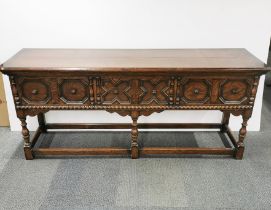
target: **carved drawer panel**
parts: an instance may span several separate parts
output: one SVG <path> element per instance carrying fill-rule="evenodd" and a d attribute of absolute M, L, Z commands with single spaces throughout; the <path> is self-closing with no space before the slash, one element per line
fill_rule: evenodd
<path fill-rule="evenodd" d="M 169 77 L 163 78 L 165 77 L 155 77 L 155 78 L 147 76 L 143 77 L 128 77 L 124 78 L 120 77 L 107 77 L 101 78 L 101 82 L 97 84 L 97 102 L 102 104 L 109 105 L 115 104 L 116 105 L 128 105 L 132 104 L 151 105 L 163 105 L 169 103 L 169 90 L 170 82 Z M 172 95 L 174 94 L 172 88 Z M 173 82 L 171 86 L 174 86 Z M 173 96 L 171 97 L 173 101 Z"/>
<path fill-rule="evenodd" d="M 235 103 L 236 104 L 240 104 L 244 102 L 248 99 L 250 87 L 249 83 L 245 80 L 223 80 L 225 81 L 221 82 L 220 89 L 220 101 L 223 103 L 227 104 L 231 104 Z"/>
<path fill-rule="evenodd" d="M 170 82 L 169 78 L 157 77 L 153 78 L 148 78 L 140 79 L 140 92 L 141 90 L 139 97 L 139 104 L 146 105 L 160 105 L 169 104 L 170 98 Z M 173 96 L 173 90 L 172 88 L 171 93 Z M 172 96 L 171 99 L 173 100 Z M 173 82 L 172 85 L 174 85 Z"/>
<path fill-rule="evenodd" d="M 59 96 L 62 101 L 67 104 L 84 104 L 89 98 L 89 83 L 88 79 L 84 78 L 76 78 L 72 79 L 68 78 L 66 79 L 62 79 L 58 81 Z"/>
<path fill-rule="evenodd" d="M 132 80 L 128 79 L 124 79 L 117 77 L 106 77 L 101 79 L 101 84 L 97 84 L 98 88 L 97 99 L 98 103 L 101 103 L 107 105 L 115 104 L 122 105 L 126 105 L 131 104 L 132 98 L 131 99 L 132 90 L 131 86 L 132 82 Z"/>
<path fill-rule="evenodd" d="M 211 82 L 206 79 L 187 79 L 185 78 L 181 80 L 180 84 L 178 84 L 177 95 L 177 101 L 178 101 L 180 96 L 182 103 L 192 104 L 194 103 L 199 104 L 203 104 L 209 101 L 210 97 L 211 87 Z"/>
<path fill-rule="evenodd" d="M 51 95 L 49 83 L 47 80 L 39 78 L 24 78 L 20 80 L 19 85 L 20 88 L 19 89 L 21 97 L 24 103 L 31 104 L 46 104 L 51 99 Z"/>

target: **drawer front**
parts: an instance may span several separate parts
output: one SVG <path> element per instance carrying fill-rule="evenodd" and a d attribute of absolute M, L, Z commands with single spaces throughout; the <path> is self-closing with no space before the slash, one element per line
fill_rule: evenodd
<path fill-rule="evenodd" d="M 170 100 L 170 82 L 169 77 L 155 77 L 143 76 L 141 77 L 105 77 L 101 78 L 101 82 L 97 84 L 98 86 L 97 101 L 105 105 L 129 105 L 133 104 L 148 105 L 162 105 L 169 104 Z M 174 85 L 172 82 L 172 86 Z M 172 94 L 173 96 L 173 89 Z"/>
<path fill-rule="evenodd" d="M 171 90 L 170 85 L 171 83 L 169 78 L 167 77 L 157 77 L 151 78 L 153 77 L 148 77 L 146 78 L 141 78 L 139 82 L 139 85 L 141 93 L 139 99 L 139 104 L 144 105 L 165 105 L 170 104 L 170 99 L 174 99 L 170 96 L 170 92 L 173 96 L 173 86 Z M 174 85 L 173 82 L 172 85 Z"/>
<path fill-rule="evenodd" d="M 39 78 L 24 78 L 19 80 L 19 95 L 20 95 L 23 102 L 23 103 L 30 104 L 47 104 L 51 99 L 52 98 L 50 88 L 50 83 L 47 79 Z"/>
<path fill-rule="evenodd" d="M 114 105 L 112 104 L 121 105 L 128 105 L 132 103 L 132 80 L 118 77 L 104 77 L 99 80 L 98 79 L 96 83 L 98 87 L 97 90 L 97 102 L 106 105 Z"/>
<path fill-rule="evenodd" d="M 89 99 L 90 91 L 93 87 L 89 85 L 89 81 L 87 77 L 75 77 L 67 78 L 63 77 L 59 78 L 39 77 L 27 77 L 21 78 L 21 77 L 17 79 L 18 89 L 18 93 L 22 104 L 43 105 L 51 105 L 51 104 L 55 105 L 76 104 L 74 105 L 81 104 L 89 104 Z"/>
<path fill-rule="evenodd" d="M 187 104 L 203 104 L 209 102 L 211 93 L 212 85 L 212 83 L 207 79 L 187 78 L 183 78 L 178 85 L 177 91 L 178 93 L 177 101 L 181 100 L 182 103 Z"/>
<path fill-rule="evenodd" d="M 55 105 L 63 105 L 67 104 L 82 105 L 89 105 L 93 104 L 100 105 L 129 105 L 156 106 L 171 105 L 175 106 L 203 105 L 221 105 L 234 104 L 238 105 L 253 104 L 254 98 L 251 96 L 254 85 L 253 78 L 248 78 L 230 77 L 226 79 L 219 77 L 215 77 L 185 76 L 180 75 L 174 76 L 125 76 L 103 75 L 105 76 L 59 77 L 54 78 L 44 77 L 20 77 L 15 80 L 18 87 L 18 97 L 14 93 L 14 97 L 16 104 Z"/>
<path fill-rule="evenodd" d="M 229 104 L 234 104 L 238 105 L 243 104 L 248 104 L 253 84 L 253 79 L 247 78 L 232 78 L 226 79 L 218 78 L 214 77 L 203 78 L 191 77 L 178 77 L 177 81 L 176 102 L 177 105 L 200 105 L 200 104 L 204 105 Z"/>
<path fill-rule="evenodd" d="M 242 80 L 228 79 L 230 80 L 225 80 L 221 82 L 220 87 L 220 101 L 225 104 L 239 104 L 244 103 L 248 100 L 250 93 L 251 87 L 250 83 L 246 80 Z"/>
<path fill-rule="evenodd" d="M 66 104 L 85 104 L 89 99 L 89 80 L 86 78 L 67 78 L 65 79 L 58 79 L 58 91 L 60 99 Z"/>

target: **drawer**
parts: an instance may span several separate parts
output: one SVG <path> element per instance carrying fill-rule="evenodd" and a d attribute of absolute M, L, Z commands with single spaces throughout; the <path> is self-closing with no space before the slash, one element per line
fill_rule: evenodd
<path fill-rule="evenodd" d="M 128 78 L 127 79 L 119 77 L 104 77 L 99 81 L 101 82 L 97 82 L 97 87 L 98 85 L 97 92 L 97 99 L 98 103 L 101 103 L 105 105 L 128 105 L 132 103 L 132 80 Z"/>
<path fill-rule="evenodd" d="M 177 103 L 181 98 L 181 103 L 184 104 L 203 104 L 209 101 L 210 99 L 211 92 L 211 88 L 212 86 L 210 81 L 206 79 L 195 79 L 185 78 L 180 81 L 180 83 L 178 80 L 177 91 Z"/>
<path fill-rule="evenodd" d="M 224 80 L 220 85 L 220 90 L 219 92 L 220 96 L 219 98 L 222 103 L 229 104 L 240 104 L 246 102 L 249 97 L 250 84 L 249 84 L 247 80 L 237 80 L 231 79 L 233 80 Z"/>
<path fill-rule="evenodd" d="M 64 79 L 59 79 L 58 82 L 58 93 L 60 98 L 64 103 L 69 104 L 82 104 L 86 103 L 89 99 L 89 80 L 86 78 L 68 78 Z"/>
<path fill-rule="evenodd" d="M 170 101 L 174 100 L 173 99 L 174 89 L 174 85 L 173 81 L 171 84 L 171 81 L 169 77 L 148 77 L 144 78 L 139 79 L 139 87 L 140 91 L 139 104 L 146 105 L 165 105 L 170 104 Z"/>
<path fill-rule="evenodd" d="M 132 104 L 149 105 L 163 105 L 168 104 L 170 100 L 170 81 L 169 77 L 152 77 L 148 76 L 136 77 L 130 77 L 105 77 L 101 78 L 101 82 L 98 86 L 97 101 L 102 101 L 99 103 L 106 105 L 128 105 Z M 172 82 L 172 96 L 173 94 L 173 88 L 174 84 Z M 171 98 L 173 101 L 173 96 Z"/>
<path fill-rule="evenodd" d="M 82 104 L 87 105 L 91 104 L 116 105 L 130 105 L 137 104 L 146 106 L 167 105 L 195 105 L 206 104 L 243 104 L 248 103 L 251 93 L 253 83 L 253 79 L 235 78 L 230 79 L 216 78 L 214 79 L 201 77 L 163 76 L 113 76 L 94 76 L 89 77 L 85 76 L 79 77 L 62 77 L 54 78 L 40 77 L 18 78 L 17 82 L 18 86 L 19 100 L 24 104 L 73 104 L 78 105 Z"/>
<path fill-rule="evenodd" d="M 24 78 L 19 81 L 19 95 L 21 95 L 21 97 L 24 103 L 31 104 L 45 104 L 49 102 L 51 98 L 51 94 L 49 81 L 45 79 L 39 78 Z"/>

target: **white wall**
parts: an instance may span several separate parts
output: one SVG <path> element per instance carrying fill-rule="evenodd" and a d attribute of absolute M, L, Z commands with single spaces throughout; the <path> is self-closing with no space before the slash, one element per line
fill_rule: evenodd
<path fill-rule="evenodd" d="M 31 48 L 39 47 L 54 48 L 202 48 L 239 47 L 246 48 L 266 63 L 270 34 L 271 36 L 271 0 L 265 0 L 143 0 L 32 0 L 0 0 L 0 64 L 24 47 Z M 159 114 L 155 114 L 149 118 L 142 117 L 140 121 L 187 122 L 195 121 L 204 122 L 220 122 L 221 113 L 204 111 L 185 112 L 173 113 L 169 111 Z M 113 122 L 130 121 L 130 118 L 121 118 L 116 115 L 100 112 L 67 112 L 63 113 L 55 112 L 47 114 L 48 120 L 57 122 L 61 120 L 66 122 L 77 121 L 79 116 L 82 121 L 95 122 Z M 248 125 L 248 130 L 259 130 L 261 106 L 263 87 L 263 77 L 258 92 L 254 113 Z M 7 78 L 5 76 L 5 86 L 12 130 L 20 130 L 19 122 L 16 118 L 14 107 Z M 240 128 L 240 118 L 231 120 L 232 127 L 236 130 Z M 36 118 L 28 120 L 30 129 L 34 129 L 36 125 Z"/>

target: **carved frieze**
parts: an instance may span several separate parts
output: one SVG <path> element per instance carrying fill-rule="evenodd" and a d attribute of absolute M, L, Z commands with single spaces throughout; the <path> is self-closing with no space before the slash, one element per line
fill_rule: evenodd
<path fill-rule="evenodd" d="M 219 98 L 222 103 L 227 104 L 241 104 L 245 102 L 249 97 L 250 84 L 249 84 L 247 80 L 243 79 L 244 80 L 240 80 L 228 79 L 229 80 L 224 80 L 220 85 L 220 96 Z"/>
<path fill-rule="evenodd" d="M 87 79 L 83 78 L 77 78 L 75 79 L 60 79 L 58 84 L 59 96 L 62 101 L 67 104 L 84 104 L 89 98 L 89 86 L 88 88 L 89 83 Z"/>

